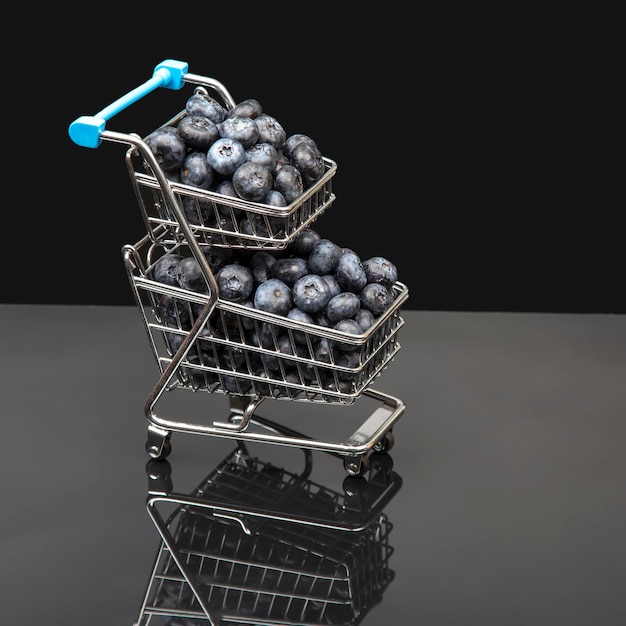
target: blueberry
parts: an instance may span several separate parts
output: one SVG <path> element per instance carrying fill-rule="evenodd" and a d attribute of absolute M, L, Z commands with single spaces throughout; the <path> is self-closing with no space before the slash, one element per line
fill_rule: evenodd
<path fill-rule="evenodd" d="M 368 331 L 372 327 L 376 320 L 376 318 L 372 312 L 368 309 L 360 307 L 358 311 L 354 317 L 355 321 L 360 325 L 364 332 Z"/>
<path fill-rule="evenodd" d="M 342 288 L 333 274 L 324 274 L 323 277 L 327 283 L 330 289 L 331 298 L 341 293 L 342 293 Z"/>
<path fill-rule="evenodd" d="M 259 131 L 255 120 L 249 117 L 243 117 L 236 116 L 232 117 L 228 117 L 219 125 L 219 129 L 221 137 L 235 139 L 243 145 L 246 150 L 257 143 L 259 136 Z"/>
<path fill-rule="evenodd" d="M 352 251 L 348 250 L 343 252 L 339 257 L 333 271 L 335 277 L 344 291 L 359 293 L 367 283 L 367 277 L 364 268 L 358 255 Z"/>
<path fill-rule="evenodd" d="M 278 151 L 272 144 L 264 142 L 266 143 L 257 143 L 246 149 L 246 160 L 261 164 L 270 168 L 272 172 L 274 171 L 278 160 Z"/>
<path fill-rule="evenodd" d="M 360 293 L 361 307 L 370 310 L 374 316 L 378 317 L 388 309 L 394 301 L 394 297 L 392 291 L 385 286 L 379 283 L 367 283 Z"/>
<path fill-rule="evenodd" d="M 257 286 L 254 295 L 254 307 L 260 310 L 280 315 L 286 315 L 293 305 L 292 292 L 289 286 L 279 279 L 275 278 L 270 278 Z"/>
<path fill-rule="evenodd" d="M 318 361 L 325 363 L 332 363 L 333 359 L 333 353 L 332 344 L 328 338 L 322 337 L 317 344 L 315 348 L 314 359 Z"/>
<path fill-rule="evenodd" d="M 353 318 L 357 314 L 360 309 L 361 305 L 359 296 L 354 293 L 346 291 L 339 294 L 331 298 L 328 303 L 325 310 L 326 316 L 330 322 L 334 324 L 343 319 Z"/>
<path fill-rule="evenodd" d="M 186 144 L 177 132 L 176 128 L 169 126 L 165 126 L 157 129 L 151 133 L 145 138 L 145 142 L 155 157 L 158 164 L 165 171 L 181 169 L 187 150 Z"/>
<path fill-rule="evenodd" d="M 265 165 L 251 161 L 246 161 L 237 167 L 232 176 L 232 182 L 237 195 L 243 199 L 253 202 L 263 202 L 267 195 L 273 186 L 273 177 L 271 169 Z"/>
<path fill-rule="evenodd" d="M 323 238 L 316 242 L 313 246 L 308 259 L 309 267 L 312 273 L 321 275 L 328 274 L 332 272 L 341 254 L 341 248 L 335 243 L 329 239 Z"/>
<path fill-rule="evenodd" d="M 330 298 L 330 289 L 327 283 L 322 276 L 315 274 L 307 274 L 296 281 L 293 287 L 293 297 L 294 305 L 300 309 L 308 313 L 316 313 L 322 311 L 326 306 Z"/>
<path fill-rule="evenodd" d="M 177 277 L 180 287 L 199 293 L 208 293 L 208 288 L 204 274 L 199 263 L 195 257 L 186 257 L 179 262 L 177 272 Z"/>
<path fill-rule="evenodd" d="M 325 169 L 323 158 L 321 152 L 314 146 L 307 142 L 303 141 L 296 145 L 291 154 L 291 162 L 301 173 L 305 187 L 310 187 L 323 176 Z"/>
<path fill-rule="evenodd" d="M 309 227 L 304 229 L 298 233 L 288 246 L 288 252 L 292 254 L 306 258 L 308 257 L 314 244 L 321 239 L 320 234 L 316 231 Z"/>
<path fill-rule="evenodd" d="M 270 273 L 273 278 L 277 278 L 286 283 L 289 287 L 293 287 L 297 280 L 309 273 L 307 261 L 300 257 L 284 257 L 277 260 L 272 266 L 270 270 Z"/>
<path fill-rule="evenodd" d="M 317 149 L 317 145 L 315 141 L 309 136 L 305 134 L 300 133 L 296 133 L 291 135 L 287 138 L 283 147 L 283 151 L 287 158 L 291 160 L 292 152 L 296 146 L 303 142 L 307 144 L 316 149 Z"/>
<path fill-rule="evenodd" d="M 183 329 L 189 329 L 191 325 L 190 323 L 191 315 L 188 301 L 173 297 L 169 295 L 162 294 L 159 299 L 156 310 L 157 315 L 164 323 L 173 325 Z"/>
<path fill-rule="evenodd" d="M 234 188 L 232 181 L 232 179 L 228 178 L 220 181 L 215 187 L 215 191 L 220 194 L 231 197 L 238 197 L 237 193 Z"/>
<path fill-rule="evenodd" d="M 359 324 L 354 319 L 344 319 L 337 322 L 332 329 L 345 333 L 358 336 L 364 334 Z M 353 351 L 359 349 L 359 344 L 351 343 L 347 341 L 334 340 L 333 345 L 342 351 L 347 352 Z"/>
<path fill-rule="evenodd" d="M 212 271 L 215 274 L 225 265 L 232 262 L 235 256 L 233 249 L 224 247 L 210 246 L 202 246 L 201 250 L 207 260 Z"/>
<path fill-rule="evenodd" d="M 213 183 L 214 177 L 214 173 L 207 160 L 206 154 L 202 152 L 189 152 L 186 156 L 183 162 L 180 173 L 180 183 L 204 189 L 209 189 Z"/>
<path fill-rule="evenodd" d="M 388 287 L 392 287 L 398 279 L 398 273 L 397 268 L 394 264 L 384 257 L 380 256 L 373 256 L 362 263 L 365 270 L 368 282 L 380 283 Z"/>
<path fill-rule="evenodd" d="M 289 204 L 295 201 L 304 192 L 304 185 L 301 173 L 294 165 L 284 165 L 274 173 L 274 188 L 283 194 Z"/>
<path fill-rule="evenodd" d="M 287 137 L 284 128 L 276 118 L 267 114 L 263 113 L 255 118 L 255 120 L 259 133 L 258 142 L 262 143 L 266 142 L 271 144 L 278 150 L 282 150 Z"/>
<path fill-rule="evenodd" d="M 184 141 L 188 148 L 206 153 L 211 144 L 220 137 L 220 132 L 216 123 L 207 117 L 198 115 L 184 117 L 178 122 L 177 131 L 180 136 Z"/>
<path fill-rule="evenodd" d="M 216 100 L 207 94 L 195 93 L 190 96 L 186 102 L 185 109 L 188 116 L 203 116 L 208 118 L 216 124 L 221 123 L 226 116 L 227 112 L 225 108 Z"/>
<path fill-rule="evenodd" d="M 263 202 L 265 204 L 276 207 L 284 207 L 288 205 L 287 201 L 282 193 L 275 189 L 271 189 L 268 193 L 266 197 Z"/>
<path fill-rule="evenodd" d="M 172 286 L 178 286 L 177 274 L 179 264 L 183 258 L 183 256 L 175 253 L 166 253 L 155 262 L 152 268 L 152 276 L 154 280 Z"/>
<path fill-rule="evenodd" d="M 219 295 L 222 299 L 235 302 L 243 302 L 251 296 L 254 286 L 254 282 L 251 270 L 247 266 L 234 263 L 230 263 L 223 266 L 217 273 L 215 277 L 218 284 Z"/>
<path fill-rule="evenodd" d="M 260 102 L 252 97 L 239 102 L 231 109 L 227 112 L 227 117 L 233 117 L 235 116 L 255 118 L 262 114 L 263 110 Z"/>
<path fill-rule="evenodd" d="M 299 322 L 303 322 L 309 324 L 314 324 L 314 320 L 312 316 L 308 313 L 296 307 L 294 307 L 288 312 L 287 316 L 288 318 Z M 306 345 L 306 341 L 307 333 L 302 331 L 295 331 L 294 329 L 293 333 L 294 341 L 300 345 Z"/>
<path fill-rule="evenodd" d="M 232 176 L 233 172 L 245 161 L 245 147 L 237 140 L 224 137 L 221 137 L 212 144 L 207 152 L 207 160 L 212 169 L 223 176 Z"/>

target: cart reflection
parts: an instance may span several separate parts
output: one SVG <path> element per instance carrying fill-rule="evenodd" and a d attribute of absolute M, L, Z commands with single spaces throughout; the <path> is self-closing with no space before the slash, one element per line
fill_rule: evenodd
<path fill-rule="evenodd" d="M 151 460 L 146 467 L 149 479 L 147 508 L 161 538 L 136 626 L 182 626 L 236 624 L 359 624 L 372 607 L 381 601 L 384 591 L 395 577 L 389 563 L 393 550 L 388 540 L 393 527 L 384 510 L 402 485 L 389 454 L 373 454 L 367 476 L 344 478 L 342 491 L 329 489 L 311 479 L 313 451 L 304 450 L 304 470 L 296 473 L 251 455 L 242 441 L 188 496 L 174 492 L 170 464 L 165 460 Z"/>

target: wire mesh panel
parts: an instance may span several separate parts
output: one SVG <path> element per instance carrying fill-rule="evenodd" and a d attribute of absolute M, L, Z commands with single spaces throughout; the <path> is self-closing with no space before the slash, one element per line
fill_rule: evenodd
<path fill-rule="evenodd" d="M 299 475 L 260 460 L 232 454 L 194 491 L 194 496 L 209 503 L 207 507 L 187 503 L 177 508 L 168 520 L 164 537 L 169 540 L 160 544 L 137 626 L 212 624 L 359 624 L 370 609 L 381 601 L 384 592 L 395 576 L 389 562 L 393 551 L 389 541 L 392 525 L 383 510 L 379 508 L 364 527 L 350 531 L 335 524 L 346 509 L 345 495 L 315 483 L 303 474 Z M 245 512 L 225 514 L 219 504 L 242 504 Z M 270 503 L 279 518 L 257 513 L 268 510 Z"/>
<path fill-rule="evenodd" d="M 243 304 L 218 299 L 214 310 L 179 369 L 177 380 L 179 385 L 196 390 L 258 396 L 282 399 L 351 404 L 381 373 L 401 347 L 396 336 L 404 322 L 400 315 L 400 308 L 408 296 L 406 286 L 397 281 L 393 288 L 394 298 L 392 305 L 376 321 L 371 328 L 359 335 L 352 335 L 328 328 L 255 309 Z M 126 263 L 129 275 L 161 373 L 166 369 L 206 302 L 206 297 L 192 291 L 168 286 L 151 278 L 151 271 L 158 259 L 167 253 L 188 256 L 183 241 L 171 246 L 163 240 L 167 232 L 162 230 L 156 242 L 147 237 L 126 250 Z"/>

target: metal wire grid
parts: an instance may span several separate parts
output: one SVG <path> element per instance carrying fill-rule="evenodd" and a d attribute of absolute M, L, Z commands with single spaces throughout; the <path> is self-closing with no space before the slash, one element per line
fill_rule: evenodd
<path fill-rule="evenodd" d="M 277 207 L 261 204 L 174 182 L 169 182 L 176 201 L 182 209 L 199 243 L 221 247 L 257 249 L 282 249 L 300 232 L 311 225 L 336 200 L 331 183 L 338 167 L 333 160 L 323 157 L 325 171 L 318 181 L 286 207 Z M 148 233 L 155 239 L 154 232 L 159 226 L 165 227 L 170 235 L 169 243 L 177 241 L 180 236 L 180 223 L 159 181 L 137 149 L 133 147 L 126 152 L 127 167 Z"/>
<path fill-rule="evenodd" d="M 173 537 L 178 555 L 192 576 L 191 584 L 181 573 L 165 544 L 160 546 L 138 626 L 147 626 L 153 617 L 166 616 L 193 621 L 168 621 L 168 625 L 206 623 L 208 619 L 195 596 L 200 595 L 218 624 L 357 624 L 379 600 L 395 574 L 389 568 L 389 559 L 393 551 L 388 540 L 392 526 L 384 514 L 380 514 L 376 522 L 358 533 L 285 522 L 264 522 L 252 530 L 232 521 L 215 518 L 196 508 L 184 507 L 174 525 Z"/>
<path fill-rule="evenodd" d="M 405 285 L 397 282 L 394 288 L 395 302 L 363 336 L 355 336 L 261 311 L 240 304 L 218 300 L 211 316 L 178 370 L 174 385 L 188 389 L 323 403 L 351 404 L 384 370 L 400 348 L 396 335 L 404 323 L 398 311 L 409 294 Z M 151 265 L 164 250 L 183 253 L 184 243 L 179 242 L 171 247 L 164 240 L 167 231 L 160 229 L 156 243 L 146 236 L 134 246 L 126 246 L 128 273 L 160 371 L 164 372 L 206 301 L 200 294 L 164 285 L 149 278 Z M 320 360 L 318 348 L 323 340 L 332 347 L 337 341 L 349 345 L 350 351 L 332 349 L 324 353 L 324 360 Z M 281 337 L 288 337 L 288 343 L 281 343 Z"/>

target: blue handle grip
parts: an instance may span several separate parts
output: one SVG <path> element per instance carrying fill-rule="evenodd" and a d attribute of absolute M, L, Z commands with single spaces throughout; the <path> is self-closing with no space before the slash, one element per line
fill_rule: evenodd
<path fill-rule="evenodd" d="M 112 103 L 93 116 L 81 116 L 69 125 L 69 136 L 77 145 L 90 148 L 96 148 L 102 143 L 101 134 L 105 129 L 106 121 L 153 91 L 160 87 L 176 90 L 181 89 L 184 83 L 184 77 L 188 71 L 188 63 L 169 59 L 162 62 L 155 67 L 152 78 L 129 92 Z"/>

